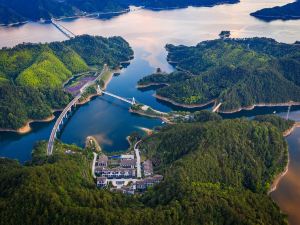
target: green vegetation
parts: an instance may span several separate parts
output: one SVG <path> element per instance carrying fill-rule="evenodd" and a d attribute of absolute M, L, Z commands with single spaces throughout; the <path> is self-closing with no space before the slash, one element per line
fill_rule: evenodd
<path fill-rule="evenodd" d="M 287 120 L 282 118 L 275 115 L 259 115 L 257 116 L 253 119 L 260 122 L 264 122 L 269 123 L 275 126 L 282 132 L 284 132 L 291 128 L 295 123 L 295 121 L 291 120 Z"/>
<path fill-rule="evenodd" d="M 168 61 L 175 66 L 178 70 L 168 75 L 160 75 L 154 74 L 140 80 L 138 84 L 157 83 L 168 83 L 169 85 L 157 90 L 158 95 L 182 104 L 206 104 L 214 100 L 218 103 L 222 103 L 220 111 L 231 111 L 261 103 L 262 104 L 269 103 L 274 104 L 292 101 L 296 102 L 300 102 L 300 46 L 296 45 L 279 43 L 271 39 L 263 38 L 252 38 L 248 39 L 233 39 L 206 41 L 202 42 L 197 45 L 192 47 L 167 45 L 166 47 L 169 52 L 168 57 Z"/>
<path fill-rule="evenodd" d="M 90 97 L 91 96 L 97 94 L 96 86 L 94 85 L 87 87 L 86 89 L 79 100 L 79 101 L 83 101 Z"/>
<path fill-rule="evenodd" d="M 156 224 L 160 225 L 171 224 L 207 224 L 207 220 L 212 224 L 287 224 L 286 217 L 281 214 L 279 209 L 266 193 L 274 176 L 282 171 L 287 161 L 287 145 L 278 129 L 270 124 L 244 120 L 226 120 L 222 121 L 210 121 L 203 123 L 195 123 L 181 124 L 164 127 L 158 132 L 144 139 L 143 145 L 144 153 L 151 158 L 155 164 L 155 170 L 161 172 L 165 178 L 162 183 L 140 196 L 129 196 L 98 189 L 91 175 L 92 152 L 88 149 L 84 150 L 74 146 L 56 143 L 53 155 L 48 158 L 45 154 L 46 142 L 38 143 L 35 147 L 32 161 L 23 166 L 12 160 L 0 159 L 0 208 L 1 224 L 100 224 L 143 224 L 147 225 Z"/>
<path fill-rule="evenodd" d="M 98 82 L 101 88 L 105 88 L 105 87 L 108 83 L 112 76 L 112 72 L 110 71 L 108 71 L 104 73 L 100 79 L 99 82 Z"/>
<path fill-rule="evenodd" d="M 108 64 L 111 68 L 115 68 L 123 61 L 128 61 L 133 54 L 132 50 L 127 42 L 120 37 L 104 38 L 84 35 L 62 42 L 56 42 L 48 44 L 25 44 L 19 45 L 13 48 L 4 48 L 0 50 L 0 128 L 17 129 L 21 127 L 30 119 L 42 119 L 51 115 L 53 109 L 59 109 L 64 107 L 70 100 L 71 96 L 63 91 L 62 86 L 72 75 L 90 70 L 90 67 L 102 68 L 104 64 Z"/>
<path fill-rule="evenodd" d="M 279 19 L 286 20 L 299 19 L 300 17 L 300 2 L 299 0 L 295 0 L 297 1 L 290 3 L 283 6 L 278 6 L 271 8 L 267 8 L 259 10 L 253 13 L 251 13 L 251 15 L 263 20 L 268 21 L 276 20 Z"/>
<path fill-rule="evenodd" d="M 43 88 L 47 88 L 47 87 L 51 88 L 60 87 L 64 81 L 71 77 L 72 74 L 58 58 L 52 53 L 46 52 L 42 52 L 40 56 L 37 58 L 36 62 L 29 67 L 25 70 L 17 77 L 16 81 L 19 85 L 32 87 Z"/>
<path fill-rule="evenodd" d="M 154 0 L 100 0 L 102 1 L 94 0 L 66 0 L 62 1 L 54 0 L 0 0 L 0 24 L 6 24 L 31 20 L 36 21 L 42 18 L 48 20 L 54 17 L 54 18 L 68 16 L 76 16 L 99 12 L 103 13 L 107 13 L 111 12 L 111 15 L 105 15 L 109 17 L 116 15 L 116 11 L 122 13 L 129 11 L 129 6 L 134 5 L 152 9 L 184 8 L 190 6 L 212 6 L 217 4 L 232 3 L 237 3 L 239 0 L 204 0 L 200 1 L 196 0 L 183 0 L 179 1 L 169 0 L 160 1 Z"/>

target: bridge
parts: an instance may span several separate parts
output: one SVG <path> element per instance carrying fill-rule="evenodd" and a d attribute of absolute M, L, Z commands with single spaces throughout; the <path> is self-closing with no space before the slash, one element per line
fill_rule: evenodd
<path fill-rule="evenodd" d="M 219 109 L 222 104 L 223 103 L 219 103 L 218 105 L 215 105 L 215 108 L 214 106 L 212 112 L 218 112 Z"/>
<path fill-rule="evenodd" d="M 73 38 L 77 37 L 76 36 L 75 34 L 62 25 L 58 23 L 53 19 L 51 19 L 51 23 L 60 31 L 67 37 L 70 39 Z"/>
<path fill-rule="evenodd" d="M 131 105 L 135 105 L 136 103 L 134 96 L 133 98 L 125 98 L 111 93 L 106 91 L 101 90 L 98 84 L 98 93 L 101 94 L 103 93 L 104 94 L 120 100 L 124 102 L 129 103 Z"/>
<path fill-rule="evenodd" d="M 64 119 L 68 119 L 68 114 L 72 112 L 72 108 L 75 108 L 84 91 L 85 90 L 81 90 L 79 94 L 67 105 L 60 115 L 56 121 L 54 126 L 51 132 L 47 147 L 47 156 L 52 155 L 54 147 L 55 139 L 57 138 L 57 134 L 62 128 L 64 123 Z M 97 92 L 100 96 L 100 94 L 105 94 L 130 104 L 135 105 L 136 103 L 135 98 L 128 99 L 111 93 L 106 91 L 101 90 L 101 89 L 98 84 Z M 84 85 L 84 89 L 85 89 L 91 85 L 103 75 L 108 69 L 107 65 L 105 64 L 103 69 L 99 76 L 94 80 Z"/>
<path fill-rule="evenodd" d="M 65 117 L 67 120 L 68 116 L 68 113 L 72 111 L 72 107 L 75 106 L 75 108 L 78 101 L 81 97 L 81 94 L 79 94 L 70 102 L 60 115 L 58 119 L 57 119 L 55 124 L 53 128 L 48 142 L 47 151 L 47 155 L 52 155 L 55 139 L 57 138 L 57 134 L 60 130 L 63 124 Z"/>

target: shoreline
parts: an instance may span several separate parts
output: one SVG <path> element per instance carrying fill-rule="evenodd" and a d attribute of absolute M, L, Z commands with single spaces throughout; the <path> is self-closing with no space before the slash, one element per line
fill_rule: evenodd
<path fill-rule="evenodd" d="M 108 71 L 110 74 L 107 80 L 103 80 L 104 82 L 103 90 L 107 90 L 106 89 L 113 77 L 114 73 L 116 73 L 120 70 L 114 70 L 110 71 L 111 70 Z"/>
<path fill-rule="evenodd" d="M 278 185 L 283 177 L 287 174 L 289 170 L 290 159 L 289 152 L 289 148 L 288 150 L 288 161 L 285 167 L 284 171 L 283 171 L 276 176 L 275 175 L 275 179 L 273 179 L 273 181 L 271 185 L 269 191 L 268 189 L 267 195 L 269 195 L 273 192 L 276 191 Z"/>
<path fill-rule="evenodd" d="M 53 113 L 58 111 L 62 111 L 64 109 L 53 109 L 52 111 L 52 115 L 51 115 L 48 117 L 43 119 L 35 120 L 29 119 L 24 126 L 21 127 L 17 129 L 12 129 L 0 128 L 0 132 L 12 132 L 20 134 L 24 134 L 28 133 L 33 130 L 32 129 L 30 125 L 31 123 L 40 122 L 49 122 L 55 119 L 55 117 Z M 99 96 L 101 96 L 96 93 L 88 96 L 87 97 L 87 98 L 82 101 L 77 103 L 80 107 L 81 106 L 87 103 L 93 99 L 94 97 Z M 113 74 L 118 70 L 112 70 L 114 71 L 109 71 L 110 73 L 109 79 L 103 82 L 105 82 L 104 88 L 106 89 L 106 88 L 112 79 L 113 78 Z"/>
<path fill-rule="evenodd" d="M 31 120 L 27 121 L 25 125 L 17 129 L 10 129 L 0 128 L 0 132 L 12 132 L 20 134 L 24 134 L 29 133 L 32 129 L 30 125 L 31 123 L 40 122 L 49 122 L 55 119 L 55 116 L 53 114 L 48 117 L 44 119 L 39 119 L 35 120 L 29 119 Z M 52 111 L 54 112 L 57 110 Z M 59 111 L 58 109 L 57 111 Z"/>
<path fill-rule="evenodd" d="M 290 135 L 296 128 L 300 128 L 300 122 L 295 122 L 293 126 L 292 127 L 285 131 L 284 130 L 283 136 L 286 137 Z"/>
<path fill-rule="evenodd" d="M 180 9 L 185 9 L 189 7 L 201 8 L 206 7 L 212 7 L 220 5 L 231 5 L 235 4 L 240 3 L 240 0 L 225 0 L 217 3 L 204 5 L 189 5 L 185 6 L 165 7 L 153 7 L 137 6 L 137 9 L 133 10 L 131 10 L 130 6 L 121 10 L 117 11 L 109 11 L 105 12 L 101 11 L 98 11 L 87 13 L 82 12 L 76 13 L 70 16 L 65 16 L 53 17 L 50 19 L 44 19 L 43 21 L 39 20 L 32 20 L 28 19 L 24 21 L 20 21 L 11 23 L 4 23 L 0 24 L 0 27 L 8 27 L 20 25 L 24 25 L 31 22 L 34 23 L 42 23 L 40 24 L 48 23 L 53 19 L 59 21 L 69 19 L 90 18 L 96 18 L 105 15 L 120 15 L 128 13 L 134 11 L 142 9 L 146 10 L 155 11 L 171 10 Z"/>
<path fill-rule="evenodd" d="M 226 111 L 218 110 L 218 113 L 229 114 L 235 113 L 239 112 L 243 110 L 250 111 L 257 107 L 275 107 L 294 106 L 299 106 L 300 104 L 300 102 L 288 101 L 290 102 L 276 103 L 260 103 L 254 104 L 250 106 L 240 107 L 238 109 L 230 110 Z M 171 99 L 155 94 L 153 96 L 158 99 L 161 100 L 165 101 L 174 105 L 189 109 L 208 106 L 208 105 L 213 103 L 216 102 L 216 99 L 210 101 L 206 103 L 200 104 L 185 104 L 179 103 Z"/>
<path fill-rule="evenodd" d="M 176 106 L 177 106 L 189 109 L 198 108 L 204 107 L 209 105 L 215 102 L 217 100 L 212 100 L 206 103 L 202 104 L 189 104 L 191 105 L 178 103 L 177 102 L 168 98 L 160 96 L 161 95 L 154 94 L 153 96 L 158 99 L 161 100 L 168 102 Z"/>
<path fill-rule="evenodd" d="M 155 115 L 150 115 L 146 113 L 144 113 L 140 111 L 132 110 L 130 107 L 129 112 L 132 113 L 133 113 L 138 115 L 152 118 L 156 118 L 160 119 L 164 122 L 168 124 L 175 124 L 173 123 L 167 118 L 163 116 Z"/>
<path fill-rule="evenodd" d="M 287 174 L 289 170 L 290 159 L 289 148 L 287 153 L 288 155 L 288 161 L 285 167 L 284 171 L 283 171 L 280 173 L 274 178 L 269 190 L 267 193 L 269 195 L 273 192 L 277 190 L 277 187 L 283 177 Z M 300 122 L 295 122 L 293 126 L 287 130 L 283 132 L 283 135 L 285 138 L 291 134 L 296 128 L 300 128 Z"/>
<path fill-rule="evenodd" d="M 300 102 L 288 101 L 290 102 L 276 103 L 260 103 L 254 104 L 250 106 L 241 107 L 237 109 L 233 110 L 223 111 L 219 111 L 220 113 L 227 114 L 235 113 L 239 112 L 243 110 L 249 111 L 254 109 L 256 107 L 275 107 L 292 106 L 296 106 L 300 105 Z"/>
<path fill-rule="evenodd" d="M 162 83 L 150 82 L 152 83 L 142 84 L 137 84 L 136 87 L 138 89 L 146 88 L 154 86 L 164 86 L 162 85 L 166 86 L 170 86 L 169 85 L 168 83 Z"/>

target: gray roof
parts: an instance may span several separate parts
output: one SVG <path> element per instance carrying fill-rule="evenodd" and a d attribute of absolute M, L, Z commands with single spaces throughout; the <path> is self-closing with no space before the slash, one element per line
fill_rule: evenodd
<path fill-rule="evenodd" d="M 121 166 L 135 166 L 136 164 L 136 160 L 134 159 L 122 159 L 120 163 Z"/>
<path fill-rule="evenodd" d="M 97 162 L 107 162 L 108 161 L 108 157 L 105 155 L 100 155 L 98 159 L 97 158 Z"/>

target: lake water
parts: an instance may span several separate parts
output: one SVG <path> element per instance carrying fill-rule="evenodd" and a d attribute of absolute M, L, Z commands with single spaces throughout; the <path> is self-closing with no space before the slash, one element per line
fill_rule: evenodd
<path fill-rule="evenodd" d="M 107 36 L 119 35 L 125 38 L 131 45 L 135 53 L 134 58 L 129 66 L 118 76 L 114 77 L 108 87 L 108 91 L 126 97 L 134 97 L 138 100 L 161 111 L 169 111 L 177 108 L 155 99 L 153 90 L 143 91 L 136 89 L 136 82 L 142 77 L 153 72 L 158 67 L 167 72 L 172 71 L 172 67 L 167 63 L 166 58 L 167 53 L 163 47 L 168 43 L 177 44 L 194 45 L 200 41 L 217 38 L 220 30 L 230 30 L 233 37 L 271 37 L 281 42 L 292 43 L 300 39 L 300 20 L 290 21 L 275 21 L 267 23 L 250 16 L 250 13 L 262 8 L 285 4 L 292 1 L 262 0 L 242 0 L 240 4 L 228 5 L 221 5 L 210 8 L 190 8 L 165 11 L 138 10 L 107 20 L 102 20 L 94 18 L 83 18 L 59 22 L 77 35 L 84 34 Z M 62 142 L 75 143 L 83 147 L 85 136 L 94 135 L 106 151 L 117 151 L 126 149 L 128 144 L 125 138 L 133 131 L 137 130 L 141 127 L 151 128 L 162 124 L 159 119 L 150 119 L 128 113 L 128 105 L 112 98 L 107 96 L 97 97 L 86 105 L 79 107 L 66 125 L 61 135 Z M 296 156 L 299 149 L 300 130 L 298 128 L 287 140 L 290 146 L 291 158 L 290 170 L 294 179 L 289 179 L 287 175 L 280 183 L 277 190 L 271 195 L 284 211 L 290 215 L 290 221 L 297 225 L 296 221 L 300 221 L 299 217 L 295 219 L 295 210 L 300 208 L 299 192 L 293 191 L 299 187 L 299 161 Z M 35 141 L 48 139 L 55 121 L 47 123 L 34 123 L 32 133 L 21 135 L 13 133 L 0 133 L 0 156 L 15 158 L 23 162 L 29 159 Z M 66 37 L 51 24 L 29 23 L 18 27 L 0 27 L 0 47 L 10 47 L 23 42 L 46 42 L 66 40 Z M 225 116 L 228 117 L 237 117 L 244 116 L 251 117 L 258 114 L 276 113 L 282 116 L 286 116 L 287 107 L 265 108 L 266 107 Z M 300 120 L 300 107 L 292 107 L 291 117 Z"/>

